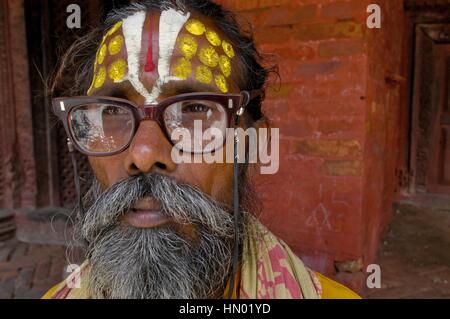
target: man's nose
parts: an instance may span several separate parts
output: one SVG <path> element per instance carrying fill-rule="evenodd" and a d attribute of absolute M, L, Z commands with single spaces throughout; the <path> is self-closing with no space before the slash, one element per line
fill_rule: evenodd
<path fill-rule="evenodd" d="M 154 121 L 142 121 L 138 129 L 128 150 L 128 153 L 125 162 L 126 170 L 129 175 L 136 175 L 142 173 L 146 174 L 151 172 L 160 173 L 168 173 L 172 172 L 176 169 L 176 165 L 171 157 L 172 145 L 165 136 L 160 126 Z"/>

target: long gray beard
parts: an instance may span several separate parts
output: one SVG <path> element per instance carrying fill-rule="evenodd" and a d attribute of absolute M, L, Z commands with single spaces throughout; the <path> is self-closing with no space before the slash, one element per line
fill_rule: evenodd
<path fill-rule="evenodd" d="M 91 204 L 85 214 L 79 213 L 76 234 L 84 240 L 89 261 L 88 284 L 90 295 L 94 298 L 149 298 L 153 299 L 164 298 L 213 298 L 221 295 L 229 275 L 232 262 L 235 229 L 230 208 L 219 203 L 191 186 L 179 183 L 164 175 L 156 174 L 134 176 L 113 186 L 101 194 L 99 184 L 95 182 L 88 197 Z M 141 197 L 151 196 L 161 204 L 163 214 L 170 216 L 178 225 L 195 225 L 197 237 L 195 242 L 177 231 L 171 226 L 148 229 L 137 229 L 118 221 L 121 215 L 127 212 Z M 238 228 L 241 235 L 244 228 L 242 223 Z"/>

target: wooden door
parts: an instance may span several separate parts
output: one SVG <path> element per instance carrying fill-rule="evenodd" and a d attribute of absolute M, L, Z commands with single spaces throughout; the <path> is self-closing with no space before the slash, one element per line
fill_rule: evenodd
<path fill-rule="evenodd" d="M 411 167 L 414 173 L 411 185 L 412 192 L 427 193 L 439 193 L 450 194 L 450 119 L 449 92 L 450 86 L 449 82 L 450 76 L 450 24 L 417 24 L 415 32 L 415 59 L 413 72 L 414 76 L 412 95 L 413 104 L 412 109 L 411 156 Z"/>
<path fill-rule="evenodd" d="M 58 62 L 59 57 L 76 38 L 88 32 L 91 27 L 98 26 L 108 11 L 115 7 L 129 3 L 129 0 L 115 0 L 111 1 L 95 0 L 25 0 L 28 50 L 30 59 L 30 84 L 32 92 L 34 143 L 36 158 L 36 168 L 38 184 L 37 197 L 37 207 L 44 207 L 50 206 L 72 208 L 76 199 L 73 170 L 66 143 L 67 138 L 63 128 L 52 116 L 50 109 L 50 102 L 44 92 L 45 88 L 43 79 L 47 79 Z M 66 23 L 67 15 L 67 7 L 73 3 L 79 4 L 81 11 L 81 29 L 69 29 Z M 86 192 L 89 186 L 86 177 L 91 175 L 86 157 L 76 152 L 80 175 L 82 179 L 82 193 Z"/>
<path fill-rule="evenodd" d="M 446 193 L 450 194 L 450 93 L 450 45 L 440 45 L 437 49 L 437 63 L 438 65 L 436 77 L 438 82 L 436 89 L 439 90 L 436 94 L 437 98 L 436 100 L 438 112 L 434 129 L 434 135 L 432 149 L 432 162 L 429 179 L 430 191 L 438 193 Z"/>

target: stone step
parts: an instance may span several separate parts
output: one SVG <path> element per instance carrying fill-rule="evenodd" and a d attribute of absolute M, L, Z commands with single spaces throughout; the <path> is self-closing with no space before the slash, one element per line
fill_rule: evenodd
<path fill-rule="evenodd" d="M 1 211 L 0 212 L 0 242 L 5 241 L 14 237 L 16 226 L 15 222 L 14 215 L 10 210 L 3 210 Z"/>

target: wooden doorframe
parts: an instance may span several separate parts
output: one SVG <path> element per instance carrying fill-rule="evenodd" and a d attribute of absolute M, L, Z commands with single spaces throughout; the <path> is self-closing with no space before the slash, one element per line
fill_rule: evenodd
<path fill-rule="evenodd" d="M 425 46 L 426 41 L 435 45 L 450 43 L 450 33 L 440 31 L 449 29 L 450 22 L 444 23 L 440 22 L 434 23 L 430 21 L 425 21 L 427 22 L 414 24 L 414 50 L 413 67 L 414 69 L 412 83 L 411 112 L 410 156 L 410 170 L 415 173 L 411 174 L 409 191 L 413 194 L 419 192 L 423 193 L 429 191 L 429 179 L 428 168 L 425 169 L 426 172 L 421 172 L 421 174 L 426 174 L 425 181 L 425 185 L 419 185 L 418 177 L 419 173 L 418 164 L 419 147 L 420 127 L 420 115 L 423 97 L 421 95 L 424 73 L 430 71 L 425 69 L 422 58 L 424 54 L 430 54 L 435 52 L 427 52 Z M 432 158 L 426 155 L 428 164 Z M 431 144 L 428 149 L 428 154 L 431 154 Z M 437 97 L 430 96 L 432 99 Z M 424 177 L 419 179 L 423 181 Z"/>

